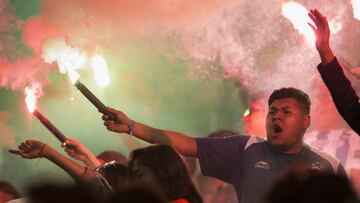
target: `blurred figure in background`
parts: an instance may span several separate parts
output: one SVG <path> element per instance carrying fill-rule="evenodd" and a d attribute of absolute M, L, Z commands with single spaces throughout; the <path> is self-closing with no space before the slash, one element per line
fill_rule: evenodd
<path fill-rule="evenodd" d="M 308 170 L 302 171 L 294 170 L 286 176 L 285 175 L 284 179 L 275 184 L 268 194 L 267 201 L 269 203 L 317 203 L 321 202 L 332 203 L 356 203 L 356 196 L 352 187 L 350 183 L 346 177 L 342 176 L 319 173 L 319 171 L 313 170 Z"/>
<path fill-rule="evenodd" d="M 149 187 L 145 187 L 148 185 L 134 185 L 136 186 L 132 186 L 124 188 L 118 192 L 113 196 L 109 202 L 110 203 L 168 203 L 168 202 L 164 196 L 161 191 L 156 191 L 157 188 Z M 182 202 L 177 202 L 180 203 Z"/>
<path fill-rule="evenodd" d="M 250 106 L 245 112 L 242 119 L 243 123 L 244 131 L 243 135 L 244 134 L 257 136 L 265 138 L 266 137 L 265 124 L 265 120 L 267 111 L 265 107 L 266 106 L 266 102 L 265 100 L 260 98 L 256 98 L 251 102 Z"/>
<path fill-rule="evenodd" d="M 33 185 L 28 189 L 28 198 L 26 203 L 80 203 L 84 202 L 89 203 L 100 203 L 105 200 L 95 195 L 88 189 L 81 186 L 65 184 L 66 185 L 50 182 Z"/>
<path fill-rule="evenodd" d="M 4 181 L 0 181 L 0 203 L 4 203 L 8 201 L 20 198 L 20 193 L 18 192 L 14 186 L 13 186 L 8 182 Z"/>
<path fill-rule="evenodd" d="M 202 200 L 190 177 L 185 164 L 178 153 L 172 148 L 166 145 L 154 145 L 147 147 L 134 150 L 131 154 L 129 164 L 129 175 L 132 180 L 139 184 L 152 185 L 161 189 L 166 197 L 168 201 L 175 203 L 184 203 L 188 202 L 193 203 L 201 203 Z"/>

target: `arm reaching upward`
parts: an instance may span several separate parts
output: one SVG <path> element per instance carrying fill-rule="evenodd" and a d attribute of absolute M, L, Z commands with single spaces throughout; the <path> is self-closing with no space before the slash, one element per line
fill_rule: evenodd
<path fill-rule="evenodd" d="M 44 157 L 60 167 L 72 177 L 76 181 L 79 183 L 90 180 L 90 179 L 94 178 L 91 173 L 86 173 L 87 169 L 76 162 L 68 158 L 60 153 L 50 146 L 46 144 L 39 141 L 33 140 L 27 140 L 19 145 L 18 150 L 11 150 L 8 152 L 21 156 L 22 158 L 31 159 Z"/>
<path fill-rule="evenodd" d="M 330 31 L 329 26 L 327 20 L 327 18 L 323 15 L 316 9 L 315 10 L 311 9 L 308 15 L 312 20 L 315 24 L 315 26 L 309 23 L 309 25 L 313 30 L 315 34 L 316 38 L 315 46 L 320 56 L 322 63 L 322 65 L 326 65 L 330 63 L 335 57 L 330 47 L 329 41 L 330 37 Z"/>
<path fill-rule="evenodd" d="M 87 165 L 89 167 L 94 169 L 101 165 L 100 161 L 99 161 L 93 153 L 80 142 L 72 138 L 67 138 L 66 142 L 62 146 L 69 156 L 73 158 L 81 161 Z"/>
<path fill-rule="evenodd" d="M 341 115 L 351 128 L 360 135 L 360 107 L 359 98 L 351 84 L 351 83 L 345 75 L 340 65 L 334 55 L 331 49 L 329 44 L 330 30 L 327 21 L 326 17 L 322 15 L 319 11 L 315 9 L 316 10 L 310 10 L 309 16 L 315 24 L 315 26 L 309 24 L 312 29 L 313 29 L 316 36 L 316 47 L 320 56 L 322 62 L 319 64 L 318 69 L 323 80 L 330 92 L 333 100 L 337 109 Z"/>

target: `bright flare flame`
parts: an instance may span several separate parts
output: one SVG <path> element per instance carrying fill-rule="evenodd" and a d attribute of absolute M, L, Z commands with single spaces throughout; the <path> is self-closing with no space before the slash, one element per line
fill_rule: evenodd
<path fill-rule="evenodd" d="M 37 99 L 42 93 L 40 84 L 35 84 L 29 87 L 28 85 L 25 89 L 25 92 L 26 96 L 25 101 L 28 109 L 30 113 L 33 113 L 36 108 L 37 103 Z"/>
<path fill-rule="evenodd" d="M 248 109 L 250 108 L 246 109 L 244 113 L 243 112 L 243 117 L 246 117 L 250 115 L 250 109 Z"/>
<path fill-rule="evenodd" d="M 340 29 L 341 31 L 342 26 L 341 22 L 337 22 L 334 20 L 327 23 L 329 23 L 330 32 L 334 34 L 335 33 L 337 33 Z"/>
<path fill-rule="evenodd" d="M 81 68 L 84 66 L 86 59 L 86 55 L 82 53 L 78 50 L 67 45 L 65 42 L 59 40 L 57 41 L 51 41 L 45 48 L 45 53 L 43 57 L 47 63 L 51 63 L 56 62 L 59 68 L 59 72 L 63 74 L 64 74 L 68 73 L 71 81 L 74 84 L 79 77 L 79 75 L 76 70 Z"/>
<path fill-rule="evenodd" d="M 360 0 L 352 0 L 351 2 L 353 9 L 353 15 L 355 19 L 360 20 Z"/>
<path fill-rule="evenodd" d="M 92 61 L 92 67 L 95 79 L 96 84 L 101 87 L 104 87 L 108 85 L 110 81 L 110 77 L 108 71 L 108 67 L 107 62 L 104 57 L 101 56 L 101 55 L 97 55 L 93 57 L 91 61 Z"/>
<path fill-rule="evenodd" d="M 307 9 L 298 3 L 291 1 L 292 2 L 287 2 L 283 4 L 282 9 L 282 15 L 286 18 L 290 20 L 296 30 L 297 29 L 301 34 L 305 35 L 306 39 L 311 43 L 314 44 L 315 40 L 315 35 L 313 31 L 308 24 L 312 22 L 309 16 L 308 17 L 308 13 Z"/>

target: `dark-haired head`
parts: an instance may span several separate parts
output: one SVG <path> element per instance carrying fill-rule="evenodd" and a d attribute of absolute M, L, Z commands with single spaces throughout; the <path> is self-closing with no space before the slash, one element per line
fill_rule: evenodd
<path fill-rule="evenodd" d="M 311 103 L 309 98 L 307 94 L 302 91 L 295 88 L 290 87 L 288 88 L 282 88 L 274 91 L 269 98 L 268 102 L 269 106 L 268 112 L 266 118 L 266 127 L 267 141 L 274 147 L 283 152 L 288 153 L 297 153 L 301 151 L 303 147 L 303 137 L 307 129 L 310 125 L 311 118 L 310 117 L 310 107 Z"/>
<path fill-rule="evenodd" d="M 124 187 L 127 183 L 127 166 L 123 165 L 125 164 L 114 162 L 116 161 L 111 161 L 113 162 L 108 162 L 104 164 L 100 167 L 96 169 L 108 182 L 115 191 L 118 191 Z"/>
<path fill-rule="evenodd" d="M 295 99 L 298 103 L 302 105 L 306 113 L 308 114 L 310 113 L 310 109 L 311 103 L 309 96 L 304 92 L 298 89 L 291 87 L 285 87 L 287 88 L 283 88 L 275 90 L 273 92 L 270 96 L 268 100 L 268 106 L 270 106 L 274 100 L 290 98 Z"/>
<path fill-rule="evenodd" d="M 186 167 L 183 161 L 177 152 L 169 146 L 165 145 L 153 145 L 148 147 L 134 150 L 131 155 L 129 166 L 129 174 L 135 181 L 152 182 L 157 182 L 157 183 L 169 200 L 173 200 L 181 198 L 186 198 L 190 202 L 202 202 L 201 198 L 190 178 Z"/>

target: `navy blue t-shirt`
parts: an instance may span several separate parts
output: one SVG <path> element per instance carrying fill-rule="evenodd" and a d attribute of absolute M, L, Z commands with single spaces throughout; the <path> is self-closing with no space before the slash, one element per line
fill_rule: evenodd
<path fill-rule="evenodd" d="M 261 138 L 250 136 L 239 135 L 223 138 L 196 138 L 197 148 L 201 169 L 203 175 L 218 178 L 233 185 L 236 191 L 239 202 L 244 203 L 252 203 L 263 202 L 266 194 L 271 187 L 281 176 L 286 174 L 292 165 L 298 164 L 307 169 L 313 169 L 321 171 L 325 173 L 346 175 L 345 170 L 339 162 L 330 156 L 326 154 L 310 148 L 309 146 L 305 146 L 301 152 L 296 154 L 288 154 L 282 153 L 276 150 L 265 140 Z"/>

